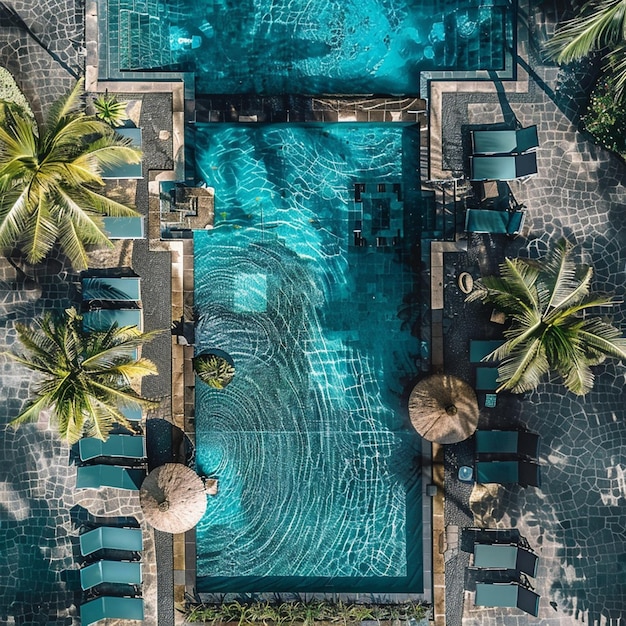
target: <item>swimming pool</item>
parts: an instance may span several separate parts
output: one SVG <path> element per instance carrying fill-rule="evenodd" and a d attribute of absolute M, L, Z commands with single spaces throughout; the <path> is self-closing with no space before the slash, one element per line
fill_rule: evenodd
<path fill-rule="evenodd" d="M 411 328 L 419 324 L 420 307 L 411 262 L 419 226 L 419 127 L 404 124 L 197 125 L 196 160 L 199 176 L 216 190 L 216 228 L 194 233 L 195 303 L 199 315 L 195 352 L 218 350 L 228 353 L 235 364 L 235 377 L 225 389 L 217 390 L 198 383 L 196 390 L 196 431 L 198 471 L 219 479 L 220 489 L 197 528 L 197 590 L 206 592 L 245 591 L 419 592 L 423 591 L 420 438 L 407 425 L 402 393 L 418 372 L 420 346 Z"/>
<path fill-rule="evenodd" d="M 513 45 L 514 4 L 506 0 L 454 0 L 444 3 L 433 0 L 106 0 L 109 68 L 117 63 L 119 70 L 181 70 L 195 72 L 196 92 L 202 94 L 372 94 L 419 95 L 420 71 L 450 71 L 503 70 Z"/>

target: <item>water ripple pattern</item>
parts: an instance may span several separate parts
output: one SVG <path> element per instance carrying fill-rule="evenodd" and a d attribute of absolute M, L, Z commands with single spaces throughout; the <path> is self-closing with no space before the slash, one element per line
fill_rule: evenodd
<path fill-rule="evenodd" d="M 421 591 L 421 542 L 419 437 L 404 426 L 397 386 L 401 380 L 415 375 L 416 340 L 394 315 L 401 302 L 394 300 L 412 280 L 405 268 L 380 251 L 357 251 L 350 244 L 355 180 L 396 181 L 402 177 L 403 127 L 343 125 L 199 126 L 197 133 L 198 168 L 205 181 L 216 189 L 216 228 L 195 233 L 195 299 L 199 314 L 195 351 L 225 350 L 235 362 L 236 377 L 223 391 L 199 384 L 196 388 L 197 461 L 199 472 L 219 478 L 220 490 L 197 529 L 199 589 L 207 591 L 354 590 Z M 361 290 L 364 275 L 376 289 Z"/>

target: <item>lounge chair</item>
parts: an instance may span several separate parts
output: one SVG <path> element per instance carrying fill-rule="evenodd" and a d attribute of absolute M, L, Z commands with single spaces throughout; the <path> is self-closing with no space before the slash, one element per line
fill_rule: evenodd
<path fill-rule="evenodd" d="M 513 237 L 519 234 L 523 228 L 525 220 L 526 212 L 522 210 L 514 211 L 493 210 L 485 209 L 470 209 L 466 210 L 465 231 L 471 233 L 503 234 Z"/>
<path fill-rule="evenodd" d="M 539 439 L 539 435 L 524 431 L 484 430 L 480 430 L 475 433 L 476 449 L 476 454 L 505 454 L 516 455 L 532 459 L 536 459 L 538 455 Z"/>
<path fill-rule="evenodd" d="M 123 163 L 119 165 L 105 167 L 101 175 L 103 179 L 141 179 L 143 176 L 141 159 L 138 163 Z M 135 147 L 142 148 L 142 132 L 141 128 L 132 128 L 117 128 L 116 133 L 124 138 L 130 139 L 131 145 Z"/>
<path fill-rule="evenodd" d="M 537 174 L 537 158 L 535 152 L 528 152 L 530 153 L 501 156 L 496 156 L 490 155 L 470 157 L 470 180 L 480 181 L 481 180 L 488 180 L 505 181 L 528 177 Z"/>
<path fill-rule="evenodd" d="M 135 435 L 112 434 L 106 441 L 93 437 L 83 438 L 79 440 L 79 456 L 82 461 L 86 461 L 101 457 L 117 457 L 131 459 L 144 459 L 146 455 L 145 442 L 145 438 L 141 436 Z"/>
<path fill-rule="evenodd" d="M 540 466 L 536 463 L 520 460 L 509 460 L 507 461 L 480 461 L 476 462 L 476 482 L 480 484 L 492 483 L 503 484 L 519 484 L 523 486 L 540 486 Z"/>
<path fill-rule="evenodd" d="M 477 606 L 496 607 L 516 607 L 534 616 L 538 616 L 539 602 L 540 596 L 532 591 L 515 583 L 477 583 L 476 588 L 475 603 Z"/>
<path fill-rule="evenodd" d="M 114 217 L 108 216 L 103 218 L 104 224 L 104 230 L 110 240 L 121 239 L 140 239 L 144 237 L 144 216 Z"/>
<path fill-rule="evenodd" d="M 98 309 L 83 313 L 83 320 L 82 322 L 84 331 L 94 331 L 99 332 L 108 331 L 112 326 L 116 325 L 121 328 L 127 326 L 137 326 L 140 331 L 143 331 L 143 313 L 141 309 Z"/>
<path fill-rule="evenodd" d="M 128 406 L 120 407 L 120 411 L 129 421 L 136 422 L 141 421 L 143 416 L 143 412 L 141 406 L 137 404 L 135 404 Z"/>
<path fill-rule="evenodd" d="M 497 367 L 476 367 L 476 383 L 475 387 L 477 391 L 492 392 L 496 390 L 500 385 L 497 381 L 498 375 L 498 371 Z"/>
<path fill-rule="evenodd" d="M 144 616 L 143 598 L 119 597 L 102 596 L 81 605 L 80 610 L 81 626 L 88 626 L 93 623 L 101 620 L 108 619 L 143 620 Z"/>
<path fill-rule="evenodd" d="M 141 279 L 138 277 L 122 277 L 118 278 L 110 277 L 84 277 L 81 282 L 82 286 L 82 301 L 98 300 L 107 301 L 141 301 L 141 289 L 140 291 Z"/>
<path fill-rule="evenodd" d="M 76 488 L 91 488 L 110 487 L 129 490 L 139 490 L 145 476 L 145 471 L 138 469 L 131 469 L 119 466 L 109 465 L 87 465 L 77 467 L 77 471 Z"/>
<path fill-rule="evenodd" d="M 476 130 L 472 132 L 472 139 L 473 153 L 477 155 L 504 154 L 510 154 L 521 153 L 538 148 L 539 144 L 537 132 L 537 126 L 529 126 L 531 127 L 511 130 Z"/>
<path fill-rule="evenodd" d="M 104 560 L 100 560 L 87 566 L 80 570 L 81 588 L 85 591 L 103 583 L 120 584 L 141 584 L 142 580 L 141 569 L 141 563 L 137 562 Z"/>
<path fill-rule="evenodd" d="M 474 543 L 474 567 L 482 569 L 495 569 L 514 570 L 535 577 L 537 572 L 538 556 L 531 551 L 514 544 L 490 544 Z"/>
<path fill-rule="evenodd" d="M 495 340 L 470 340 L 470 363 L 479 363 L 488 355 L 499 347 L 504 343 L 504 339 L 499 339 Z"/>
<path fill-rule="evenodd" d="M 102 526 L 85 533 L 79 536 L 80 550 L 82 555 L 87 556 L 103 549 L 119 550 L 135 552 L 139 552 L 143 549 L 142 532 L 140 528 L 125 528 Z"/>

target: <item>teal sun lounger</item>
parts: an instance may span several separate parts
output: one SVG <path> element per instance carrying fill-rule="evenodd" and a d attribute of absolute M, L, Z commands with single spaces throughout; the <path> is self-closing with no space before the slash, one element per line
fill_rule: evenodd
<path fill-rule="evenodd" d="M 532 552 L 520 546 L 511 544 L 490 544 L 474 543 L 474 567 L 482 569 L 514 570 L 535 577 L 537 572 L 538 556 Z"/>
<path fill-rule="evenodd" d="M 131 469 L 119 466 L 111 465 L 92 465 L 88 466 L 81 466 L 77 468 L 76 488 L 93 488 L 110 487 L 129 490 L 139 490 L 145 476 L 145 471 L 138 469 Z"/>
<path fill-rule="evenodd" d="M 540 487 L 540 467 L 537 463 L 521 460 L 508 460 L 506 461 L 480 461 L 476 462 L 476 482 L 480 484 L 494 483 L 499 484 L 518 484 L 524 486 Z"/>
<path fill-rule="evenodd" d="M 497 381 L 498 375 L 498 371 L 497 367 L 476 367 L 476 383 L 475 387 L 477 391 L 490 392 L 494 392 L 500 385 Z"/>
<path fill-rule="evenodd" d="M 142 580 L 141 571 L 141 563 L 137 562 L 101 560 L 86 566 L 80 570 L 81 588 L 85 591 L 103 583 L 122 584 L 141 584 Z"/>
<path fill-rule="evenodd" d="M 107 301 L 141 301 L 141 279 L 138 277 L 84 277 L 81 282 L 82 288 L 82 301 L 89 301 L 96 300 Z"/>
<path fill-rule="evenodd" d="M 141 160 L 137 163 L 123 163 L 119 165 L 105 167 L 102 173 L 102 179 L 140 179 L 143 177 L 142 164 Z M 124 138 L 129 139 L 132 146 L 142 149 L 142 132 L 141 128 L 130 128 L 119 128 L 115 129 L 116 134 Z"/>
<path fill-rule="evenodd" d="M 81 605 L 80 610 L 81 626 L 87 626 L 101 620 L 108 619 L 143 620 L 144 616 L 144 611 L 143 598 L 120 597 L 102 596 Z"/>
<path fill-rule="evenodd" d="M 83 317 L 82 324 L 85 331 L 105 332 L 115 325 L 119 327 L 132 326 L 137 326 L 140 331 L 143 331 L 143 311 L 140 309 L 97 309 L 83 313 Z"/>
<path fill-rule="evenodd" d="M 539 602 L 540 596 L 532 591 L 515 583 L 476 583 L 475 605 L 479 606 L 494 607 L 511 607 L 518 608 L 534 616 L 538 616 Z"/>
<path fill-rule="evenodd" d="M 504 454 L 515 455 L 532 459 L 536 459 L 538 455 L 539 441 L 539 435 L 524 431 L 484 430 L 480 430 L 475 433 L 476 451 L 477 454 Z"/>
<path fill-rule="evenodd" d="M 537 174 L 537 157 L 535 152 L 529 152 L 524 154 L 508 155 L 503 156 L 495 155 L 474 156 L 470 157 L 470 179 L 475 181 L 488 180 L 505 181 L 528 177 Z"/>
<path fill-rule="evenodd" d="M 476 130 L 472 132 L 472 140 L 473 152 L 475 155 L 508 154 L 521 153 L 536 149 L 539 145 L 537 130 L 537 125 L 525 128 L 509 130 L 504 130 L 498 129 Z"/>
<path fill-rule="evenodd" d="M 86 461 L 101 457 L 117 457 L 131 459 L 144 459 L 146 455 L 145 440 L 143 436 L 134 435 L 112 434 L 106 441 L 96 438 L 83 438 L 79 440 L 79 456 L 82 461 Z"/>
<path fill-rule="evenodd" d="M 123 239 L 140 239 L 144 237 L 144 216 L 138 216 L 116 217 L 108 216 L 103 218 L 104 226 L 104 230 L 110 240 Z"/>
<path fill-rule="evenodd" d="M 516 211 L 481 209 L 470 209 L 466 211 L 465 231 L 470 233 L 502 234 L 514 237 L 520 233 L 524 225 L 526 212 L 521 210 Z"/>
<path fill-rule="evenodd" d="M 504 343 L 504 339 L 498 339 L 494 340 L 470 340 L 470 363 L 479 363 L 488 355 L 498 348 Z"/>
<path fill-rule="evenodd" d="M 141 529 L 137 528 L 123 528 L 117 527 L 101 526 L 85 533 L 79 536 L 80 550 L 82 555 L 87 556 L 101 550 L 108 549 L 135 552 L 141 552 L 143 548 L 142 533 Z"/>

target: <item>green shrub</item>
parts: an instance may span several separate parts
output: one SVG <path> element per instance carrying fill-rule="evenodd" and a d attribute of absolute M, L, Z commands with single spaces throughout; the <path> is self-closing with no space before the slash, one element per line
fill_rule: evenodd
<path fill-rule="evenodd" d="M 128 118 L 126 112 L 127 102 L 119 101 L 116 96 L 105 93 L 96 97 L 93 102 L 96 112 L 96 117 L 104 121 L 113 127 L 122 127 Z"/>
<path fill-rule="evenodd" d="M 295 624 L 309 626 L 317 622 L 330 622 L 345 626 L 358 624 L 363 620 L 373 620 L 382 621 L 399 620 L 403 621 L 414 620 L 418 621 L 427 617 L 429 611 L 428 607 L 420 603 L 406 603 L 399 605 L 379 605 L 359 603 L 349 604 L 340 601 L 335 603 L 325 600 L 312 599 L 308 601 L 298 600 L 273 604 L 259 601 L 240 602 L 235 600 L 218 604 L 188 604 L 178 609 L 185 614 L 187 623 L 226 624 L 235 624 L 242 626 L 260 624 L 264 626 L 289 625 Z"/>
<path fill-rule="evenodd" d="M 211 353 L 206 353 L 198 356 L 193 359 L 193 364 L 194 370 L 200 380 L 211 387 L 218 389 L 222 389 L 230 383 L 234 377 L 235 369 L 233 365 L 225 357 Z"/>
<path fill-rule="evenodd" d="M 615 98 L 615 90 L 610 80 L 600 79 L 591 95 L 586 115 L 583 116 L 582 121 L 584 127 L 592 136 L 598 144 L 626 158 L 626 105 Z"/>
<path fill-rule="evenodd" d="M 0 67 L 0 101 L 15 104 L 25 111 L 30 119 L 34 121 L 34 116 L 28 102 L 11 74 L 7 69 Z"/>

